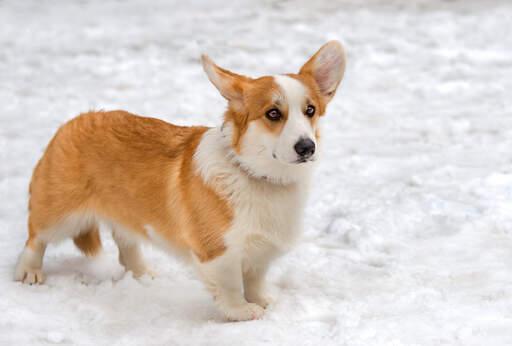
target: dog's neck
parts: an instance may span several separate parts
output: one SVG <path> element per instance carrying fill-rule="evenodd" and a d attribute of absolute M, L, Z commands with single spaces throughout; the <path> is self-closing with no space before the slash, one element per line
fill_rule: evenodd
<path fill-rule="evenodd" d="M 249 183 L 277 186 L 281 186 L 308 185 L 311 176 L 312 166 L 306 167 L 302 167 L 298 174 L 289 174 L 294 172 L 294 166 L 283 168 L 278 167 L 279 163 L 268 160 L 269 170 L 264 169 L 266 164 L 259 165 L 260 169 L 254 169 L 251 162 L 238 153 L 233 149 L 230 132 L 217 128 L 212 128 L 204 133 L 194 155 L 194 159 L 197 171 L 202 177 L 205 182 L 222 180 L 229 185 L 235 183 L 236 176 L 245 177 Z"/>
<path fill-rule="evenodd" d="M 232 145 L 232 141 L 233 131 L 231 127 L 232 125 L 224 123 L 222 127 L 218 129 L 222 138 L 222 144 L 220 150 L 223 150 L 224 155 L 231 165 L 235 166 L 236 168 L 253 181 L 258 181 L 268 183 L 274 185 L 280 185 L 282 186 L 293 185 L 301 181 L 301 178 L 309 178 L 309 174 L 297 176 L 298 177 L 288 176 L 285 174 L 281 175 L 277 174 L 273 176 L 271 167 L 277 164 L 274 161 L 269 162 L 269 174 L 263 173 L 261 171 L 255 170 L 247 160 L 241 155 L 235 151 Z M 296 169 L 300 169 L 304 167 L 293 167 Z M 274 170 L 274 172 L 280 173 L 280 170 Z"/>
<path fill-rule="evenodd" d="M 295 182 L 285 181 L 277 177 L 273 177 L 265 175 L 259 175 L 254 172 L 248 167 L 240 162 L 235 155 L 237 154 L 233 152 L 234 153 L 227 156 L 232 156 L 231 163 L 247 176 L 250 179 L 277 185 L 286 185 L 295 184 Z"/>

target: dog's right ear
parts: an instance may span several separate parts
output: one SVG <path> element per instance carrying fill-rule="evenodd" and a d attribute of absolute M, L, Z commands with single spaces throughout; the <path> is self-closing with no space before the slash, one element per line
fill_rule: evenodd
<path fill-rule="evenodd" d="M 243 98 L 244 94 L 244 90 L 251 79 L 247 77 L 236 74 L 217 66 L 207 55 L 203 54 L 202 57 L 202 62 L 203 68 L 212 84 L 218 89 L 222 96 L 228 100 L 231 106 L 238 110 L 242 111 L 244 107 L 244 102 Z"/>

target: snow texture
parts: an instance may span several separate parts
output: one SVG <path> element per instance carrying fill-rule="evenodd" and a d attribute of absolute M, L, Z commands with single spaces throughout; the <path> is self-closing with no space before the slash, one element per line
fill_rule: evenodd
<path fill-rule="evenodd" d="M 0 10 L 0 345 L 74 344 L 85 345 L 512 345 L 512 10 L 511 1 L 425 1 L 328 0 L 227 2 L 215 1 L 2 1 Z M 135 280 L 118 265 L 117 250 L 108 232 L 103 232 L 104 250 L 98 258 L 90 260 L 79 254 L 70 241 L 48 248 L 44 266 L 48 282 L 38 287 L 12 282 L 13 267 L 26 238 L 28 186 L 32 170 L 57 128 L 78 113 L 94 109 L 122 109 L 179 124 L 218 125 L 226 104 L 201 70 L 200 53 L 208 53 L 219 65 L 250 76 L 294 72 L 327 40 L 341 39 L 348 54 L 347 73 L 324 121 L 324 154 L 316 173 L 305 217 L 305 232 L 301 244 L 273 265 L 268 278 L 278 302 L 268 308 L 262 321 L 226 323 L 191 267 L 157 249 L 144 247 L 149 262 L 160 278 Z"/>

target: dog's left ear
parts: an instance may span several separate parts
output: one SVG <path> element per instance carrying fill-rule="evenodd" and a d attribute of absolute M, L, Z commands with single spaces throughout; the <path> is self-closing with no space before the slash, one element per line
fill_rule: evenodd
<path fill-rule="evenodd" d="M 341 43 L 337 41 L 330 41 L 320 48 L 316 54 L 301 68 L 299 74 L 308 74 L 313 76 L 320 90 L 321 94 L 325 97 L 327 102 L 329 102 L 335 94 L 336 90 L 342 79 L 344 74 L 346 63 L 346 56 L 345 51 Z"/>

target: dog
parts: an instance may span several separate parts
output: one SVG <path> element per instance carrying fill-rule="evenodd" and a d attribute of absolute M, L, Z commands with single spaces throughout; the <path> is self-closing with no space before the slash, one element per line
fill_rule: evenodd
<path fill-rule="evenodd" d="M 216 65 L 208 56 L 202 54 L 202 65 L 210 81 L 228 102 L 222 125 L 216 128 L 176 126 L 154 118 L 137 116 L 124 111 L 92 112 L 81 114 L 60 127 L 34 169 L 29 191 L 28 239 L 16 265 L 14 279 L 28 284 L 43 283 L 42 261 L 47 244 L 70 238 L 85 255 L 92 256 L 102 250 L 98 222 L 108 225 L 119 250 L 119 262 L 137 278 L 145 274 L 155 276 L 141 254 L 140 242 L 147 241 L 172 253 L 181 253 L 192 260 L 220 310 L 231 321 L 260 319 L 266 306 L 274 301 L 265 284 L 266 271 L 273 259 L 290 249 L 301 233 L 303 213 L 314 165 L 319 156 L 321 120 L 343 77 L 347 56 L 341 43 L 332 40 L 323 46 L 302 67 L 299 73 L 268 76 L 255 79 L 233 73 Z"/>

